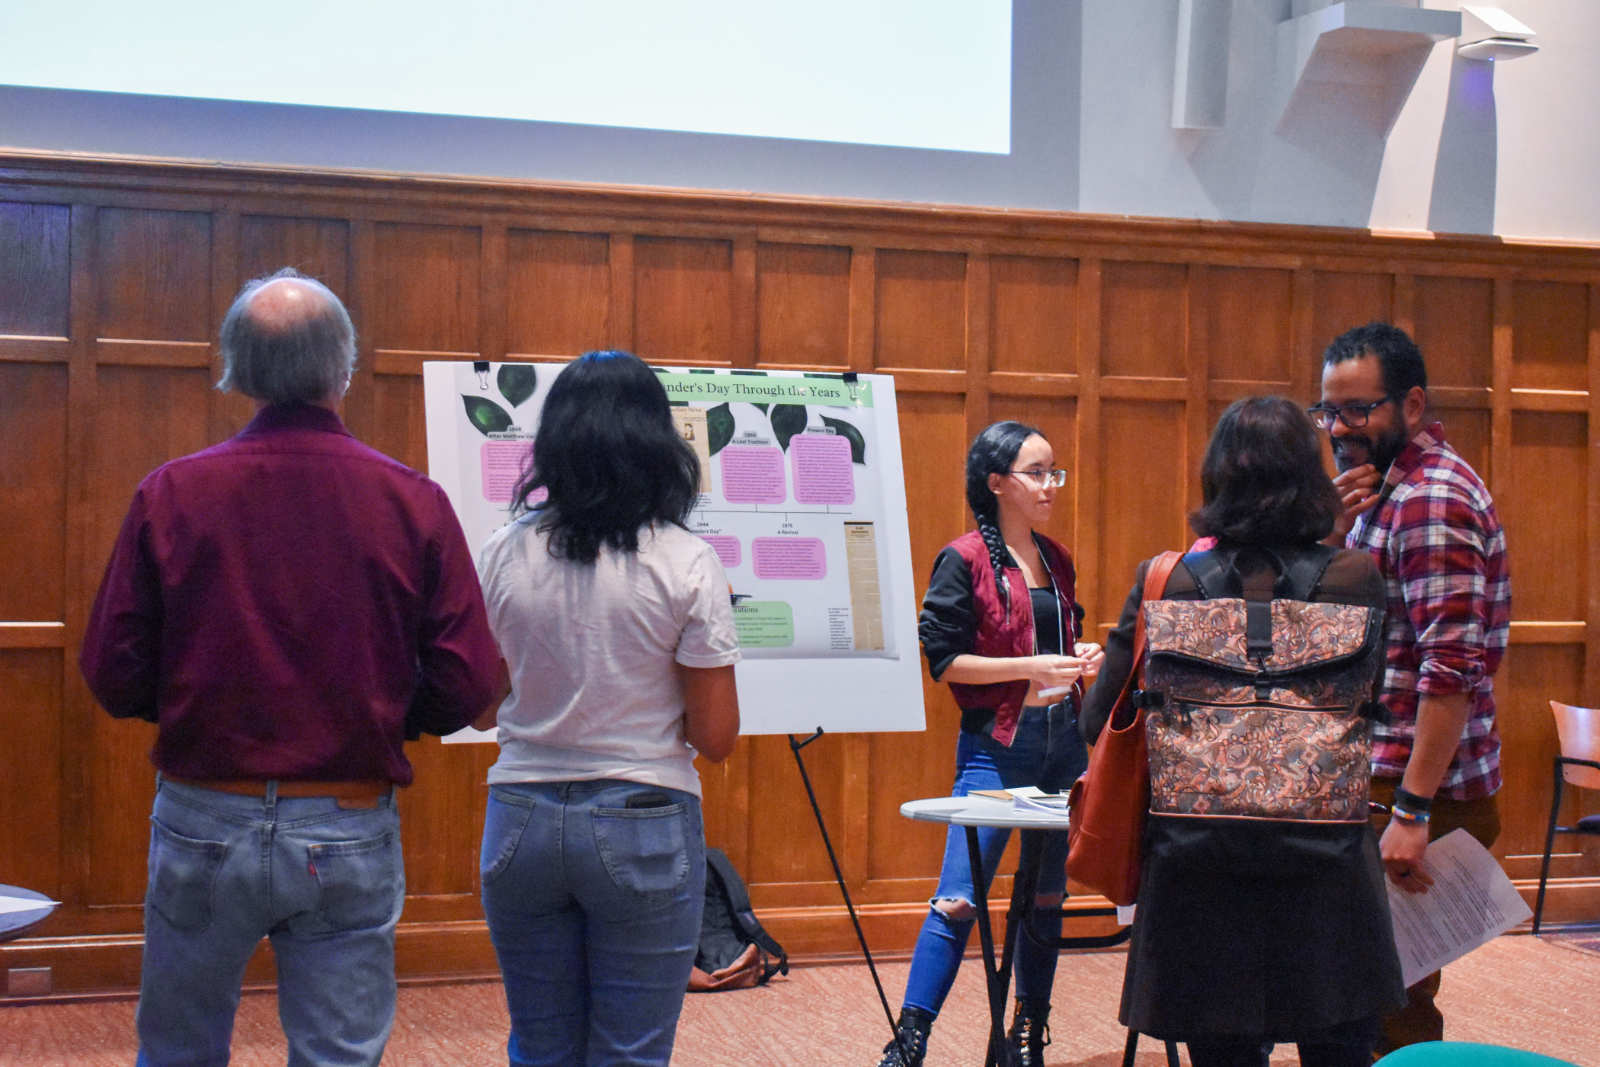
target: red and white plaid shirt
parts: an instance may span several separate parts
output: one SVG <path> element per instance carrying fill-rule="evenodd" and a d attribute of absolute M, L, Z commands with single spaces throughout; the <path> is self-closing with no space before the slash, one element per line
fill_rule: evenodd
<path fill-rule="evenodd" d="M 1418 433 L 1388 468 L 1378 505 L 1358 517 L 1346 540 L 1347 547 L 1371 552 L 1387 585 L 1387 663 L 1383 699 L 1392 721 L 1375 729 L 1373 775 L 1396 778 L 1401 777 L 1412 752 L 1419 694 L 1471 693 L 1470 714 L 1456 753 L 1439 789 L 1440 795 L 1463 800 L 1492 795 L 1501 786 L 1500 739 L 1496 724 L 1492 678 L 1503 656 L 1509 636 L 1510 590 L 1504 533 L 1487 489 L 1475 471 L 1445 441 L 1442 427 L 1437 421 Z"/>

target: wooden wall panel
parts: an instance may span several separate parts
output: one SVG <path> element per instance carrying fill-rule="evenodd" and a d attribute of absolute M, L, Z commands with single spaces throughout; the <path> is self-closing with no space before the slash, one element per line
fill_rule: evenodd
<path fill-rule="evenodd" d="M 429 898 L 419 909 L 408 902 L 408 916 L 413 922 L 478 916 L 478 855 L 487 796 L 486 774 L 498 753 L 497 745 L 445 744 L 437 738 L 427 738 L 407 746 L 406 754 L 422 787 L 403 790 L 400 805 L 408 898 Z M 454 896 L 455 900 L 437 899 Z"/>
<path fill-rule="evenodd" d="M 591 350 L 616 346 L 608 334 L 608 316 L 611 303 L 609 241 L 605 234 L 515 230 L 508 234 L 507 272 L 508 320 L 506 343 L 508 352 L 529 355 L 575 355 Z"/>
<path fill-rule="evenodd" d="M 93 719 L 87 736 L 76 740 L 84 747 L 83 761 L 87 790 L 87 807 L 96 813 L 87 826 L 72 827 L 75 846 L 87 852 L 88 878 L 82 889 L 82 902 L 90 906 L 120 906 L 130 914 L 140 908 L 146 884 L 146 847 L 149 837 L 148 818 L 155 791 L 154 768 L 148 757 L 156 736 L 155 726 L 133 720 L 112 721 L 102 715 Z"/>
<path fill-rule="evenodd" d="M 995 371 L 1035 374 L 1060 374 L 1077 372 L 1077 265 L 1075 260 L 1029 256 L 995 256 L 990 262 L 992 302 L 990 312 L 992 366 Z"/>
<path fill-rule="evenodd" d="M 0 883 L 30 886 L 58 898 L 64 897 L 62 839 L 62 783 L 59 769 L 63 742 L 61 717 L 63 652 L 59 649 L 0 647 L 0 688 L 6 695 L 0 702 L 0 731 L 6 739 L 0 746 L 0 782 L 4 782 L 5 807 L 19 814 L 0 819 Z"/>
<path fill-rule="evenodd" d="M 1492 282 L 1481 278 L 1420 276 L 1416 280 L 1416 323 L 1412 335 L 1422 352 L 1428 367 L 1430 387 L 1447 386 L 1487 389 L 1492 385 L 1492 319 L 1493 301 Z"/>
<path fill-rule="evenodd" d="M 1389 274 L 1349 271 L 1316 271 L 1313 275 L 1314 308 L 1311 335 L 1312 348 L 1307 352 L 1295 354 L 1295 358 L 1308 358 L 1318 368 L 1315 380 L 1320 382 L 1320 355 L 1328 343 L 1347 330 L 1374 320 L 1392 321 L 1394 278 Z"/>
<path fill-rule="evenodd" d="M 437 353 L 472 353 L 478 351 L 481 232 L 471 227 L 386 222 L 375 228 L 374 300 L 362 326 L 370 344 L 379 349 Z"/>
<path fill-rule="evenodd" d="M 69 298 L 69 241 L 70 209 L 64 205 L 0 202 L 0 313 L 0 335 L 64 337 L 68 334 Z"/>
<path fill-rule="evenodd" d="M 881 250 L 876 257 L 876 330 L 875 365 L 879 368 L 921 368 L 944 370 L 962 370 L 965 365 L 965 286 L 966 256 L 951 253 Z"/>
<path fill-rule="evenodd" d="M 661 362 L 891 370 L 896 376 L 917 598 L 938 548 L 969 526 L 960 473 L 967 443 L 990 420 L 1014 416 L 1042 427 L 1071 476 L 1049 527 L 1075 554 L 1094 637 L 1115 622 L 1139 559 L 1187 543 L 1199 455 L 1219 411 L 1236 396 L 1275 391 L 1315 399 L 1321 347 L 1346 327 L 1385 317 L 1413 330 L 1426 354 L 1449 439 L 1491 483 L 1510 534 L 1515 590 L 1513 644 L 1497 682 L 1505 756 L 1503 864 L 1527 894 L 1536 871 L 1554 742 L 1547 699 L 1600 703 L 1592 625 L 1600 483 L 1590 457 L 1600 440 L 1600 250 L 1275 227 L 790 201 L 737 196 L 318 175 L 0 155 L 0 542 L 0 716 L 22 741 L 0 754 L 0 781 L 29 804 L 0 803 L 0 877 L 36 883 L 65 901 L 44 938 L 0 945 L 0 959 L 55 967 L 59 989 L 127 988 L 137 974 L 153 728 L 112 721 L 94 707 L 75 671 L 83 621 L 133 485 L 158 463 L 228 437 L 254 413 L 249 399 L 215 393 L 214 332 L 240 281 L 291 263 L 345 296 L 360 334 L 360 365 L 343 413 L 356 435 L 414 467 L 426 465 L 420 370 L 423 360 L 569 355 L 593 347 L 627 346 Z M 835 847 L 875 952 L 909 950 L 936 878 L 943 831 L 900 818 L 900 803 L 949 789 L 958 716 L 946 689 L 924 679 L 925 733 L 824 736 L 803 751 Z M 702 766 L 708 836 L 737 862 L 770 929 L 797 953 L 849 953 L 854 941 L 785 738 L 743 738 L 728 763 Z M 412 745 L 418 784 L 403 797 L 409 892 L 398 957 L 407 976 L 493 971 L 477 898 L 476 856 L 492 746 Z M 1600 888 L 1586 859 L 1559 856 L 1552 914 L 1600 914 Z"/>
<path fill-rule="evenodd" d="M 1581 392 L 1586 390 L 1588 377 L 1587 338 L 1588 315 L 1586 287 L 1577 283 L 1517 282 L 1513 288 L 1515 315 L 1513 322 L 1515 345 L 1513 387 Z"/>
<path fill-rule="evenodd" d="M 634 241 L 635 289 L 634 328 L 638 353 L 654 362 L 671 364 L 739 361 L 733 349 L 732 241 L 651 237 Z"/>
<path fill-rule="evenodd" d="M 101 401 L 94 444 L 96 473 L 108 500 L 128 501 L 144 476 L 166 461 L 214 444 L 207 435 L 213 376 L 205 369 L 173 369 L 156 367 L 111 365 L 99 368 L 95 387 Z M 90 558 L 106 561 L 126 509 L 121 506 L 96 509 Z"/>
<path fill-rule="evenodd" d="M 765 814 L 747 824 L 740 844 L 746 849 L 748 877 L 767 884 L 785 884 L 785 903 L 791 906 L 816 906 L 831 903 L 838 895 L 828 858 L 785 737 L 755 737 L 747 739 L 748 772 Z M 843 735 L 824 735 L 804 750 L 806 769 L 836 850 L 840 849 L 847 813 L 845 746 L 849 740 Z"/>
<path fill-rule="evenodd" d="M 98 309 L 98 337 L 105 339 L 192 342 L 209 343 L 213 328 L 207 299 L 194 299 L 210 293 L 211 216 L 200 212 L 107 208 L 98 213 L 96 273 L 102 281 Z"/>
<path fill-rule="evenodd" d="M 318 279 L 348 303 L 354 298 L 349 283 L 349 223 L 340 219 L 303 218 L 263 215 L 246 215 L 240 221 L 237 285 L 288 266 Z"/>
<path fill-rule="evenodd" d="M 373 430 L 361 435 L 366 442 L 392 458 L 420 470 L 427 470 L 426 430 L 423 406 L 423 391 L 420 377 L 385 374 L 374 375 L 368 386 Z"/>
<path fill-rule="evenodd" d="M 1186 267 L 1175 264 L 1109 261 L 1103 265 L 1100 370 L 1104 376 L 1131 377 L 1183 378 L 1186 373 L 1188 294 Z"/>
<path fill-rule="evenodd" d="M 1507 858 L 1506 867 L 1512 878 L 1536 880 L 1550 805 L 1552 758 L 1559 752 L 1549 699 L 1573 702 L 1584 688 L 1582 647 L 1570 644 L 1516 644 L 1510 649 L 1495 684 L 1502 746 L 1502 771 L 1505 784 L 1498 795 L 1503 829 L 1493 852 Z M 1570 854 L 1552 869 L 1552 877 L 1576 877 L 1585 873 L 1575 853 L 1577 843 L 1570 838 L 1557 847 Z M 1518 575 L 1513 573 L 1514 595 L 1530 583 L 1517 584 Z M 1592 879 L 1596 872 L 1591 868 L 1586 874 Z M 1575 814 L 1577 801 L 1569 810 Z"/>
<path fill-rule="evenodd" d="M 1097 485 L 1098 496 L 1087 510 L 1099 525 L 1102 550 L 1099 559 L 1084 561 L 1080 566 L 1097 568 L 1102 576 L 1098 601 L 1088 605 L 1085 630 L 1100 642 L 1118 619 L 1138 563 L 1165 549 L 1184 548 L 1191 539 L 1180 508 L 1175 515 L 1172 501 L 1184 500 L 1190 476 L 1184 441 L 1183 411 L 1178 404 L 1116 400 L 1103 403 L 1101 428 L 1104 462 Z"/>
<path fill-rule="evenodd" d="M 812 366 L 842 370 L 848 367 L 851 249 L 833 246 L 762 243 L 756 249 L 757 318 L 757 363 L 764 366 Z"/>
<path fill-rule="evenodd" d="M 96 388 L 103 401 L 98 413 L 94 464 L 107 500 L 127 501 L 144 475 L 168 460 L 196 451 L 213 442 L 208 438 L 212 376 L 205 370 L 139 366 L 109 366 L 100 368 Z M 86 891 L 88 903 L 134 906 L 142 900 L 145 882 L 144 861 L 149 805 L 154 793 L 154 770 L 148 759 L 155 728 L 141 722 L 115 722 L 98 715 L 87 739 L 86 774 L 91 821 L 87 840 L 91 875 Z M 97 509 L 89 556 L 95 561 L 93 581 L 96 586 L 126 509 L 126 505 Z M 185 314 L 180 306 L 172 314 Z"/>
<path fill-rule="evenodd" d="M 1491 412 L 1480 408 L 1455 408 L 1436 406 L 1431 410 L 1444 427 L 1447 440 L 1486 482 L 1492 494 L 1498 496 L 1499 488 L 1494 482 L 1491 466 Z"/>
<path fill-rule="evenodd" d="M 1258 393 L 1263 386 L 1275 392 L 1290 392 L 1290 365 L 1293 294 L 1293 274 L 1288 270 L 1238 267 L 1219 267 L 1208 270 L 1204 300 L 1211 380 L 1248 382 Z"/>
<path fill-rule="evenodd" d="M 0 614 L 0 620 L 62 620 L 65 612 L 67 367 L 63 364 L 0 363 L 0 526 Z"/>
<path fill-rule="evenodd" d="M 1514 611 L 1516 618 L 1538 620 L 1576 620 L 1583 616 L 1587 600 L 1586 547 L 1595 532 L 1568 520 L 1573 495 L 1564 489 L 1586 484 L 1588 443 L 1585 417 L 1577 414 L 1530 412 L 1515 415 L 1513 425 L 1512 477 L 1496 491 L 1496 506 L 1503 513 L 1513 578 Z M 1559 564 L 1559 580 L 1540 581 L 1541 572 Z"/>

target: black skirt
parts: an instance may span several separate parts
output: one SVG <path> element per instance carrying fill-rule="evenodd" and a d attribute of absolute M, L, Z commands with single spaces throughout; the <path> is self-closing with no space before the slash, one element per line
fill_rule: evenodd
<path fill-rule="evenodd" d="M 1151 820 L 1120 1011 L 1122 1023 L 1147 1035 L 1171 1040 L 1257 1038 L 1288 1042 L 1310 1033 L 1389 1010 L 1405 1001 L 1375 835 L 1364 826 L 1350 836 L 1348 848 L 1319 847 L 1302 863 L 1209 862 L 1230 850 L 1198 850 L 1188 829 L 1171 830 Z"/>

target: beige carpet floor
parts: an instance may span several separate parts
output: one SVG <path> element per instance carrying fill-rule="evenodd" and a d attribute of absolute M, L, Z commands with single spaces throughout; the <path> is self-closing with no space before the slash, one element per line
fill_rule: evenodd
<path fill-rule="evenodd" d="M 858 962 L 799 967 L 762 989 L 688 997 L 680 1029 L 673 1067 L 727 1067 L 752 1063 L 788 1067 L 873 1065 L 888 1032 L 866 967 Z M 1585 1067 L 1600 1067 L 1600 1017 L 1594 1006 L 1600 991 L 1600 955 L 1528 936 L 1509 935 L 1490 944 L 1448 968 L 1441 998 L 1450 1039 L 1510 1045 L 1560 1057 Z M 475 982 L 403 988 L 384 1067 L 442 1067 L 504 1063 L 505 1008 L 497 982 Z M 0 1007 L 0 1063 L 7 1067 L 121 1067 L 132 1063 L 136 1050 L 131 999 Z M 1115 1020 L 1123 961 L 1121 950 L 1063 956 L 1058 974 L 1047 1063 L 1055 1067 L 1116 1067 L 1125 1035 Z M 929 1066 L 981 1063 L 987 1022 L 981 975 L 975 961 L 967 961 L 930 1042 Z M 246 994 L 236 1025 L 233 1063 L 239 1067 L 284 1064 L 285 1052 L 271 992 Z M 898 960 L 879 965 L 892 1005 L 897 1007 L 908 964 Z M 1146 1039 L 1139 1048 L 1138 1067 L 1165 1067 L 1159 1045 Z M 1278 1048 L 1272 1066 L 1297 1062 L 1292 1049 Z"/>

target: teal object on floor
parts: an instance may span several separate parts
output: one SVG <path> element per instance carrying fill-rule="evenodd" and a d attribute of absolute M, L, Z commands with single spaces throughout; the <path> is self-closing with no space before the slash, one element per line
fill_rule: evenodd
<path fill-rule="evenodd" d="M 1437 1041 L 1409 1045 L 1396 1050 L 1378 1060 L 1373 1067 L 1579 1067 L 1569 1061 L 1523 1050 L 1501 1046 L 1462 1042 Z"/>

